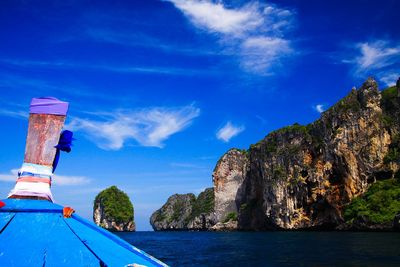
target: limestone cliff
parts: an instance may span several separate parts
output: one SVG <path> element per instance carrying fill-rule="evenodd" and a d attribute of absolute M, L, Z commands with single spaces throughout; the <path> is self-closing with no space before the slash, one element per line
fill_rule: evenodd
<path fill-rule="evenodd" d="M 134 215 L 134 211 L 133 206 L 129 198 L 124 192 L 119 190 L 116 186 L 112 186 L 104 190 L 97 195 L 94 202 L 93 213 L 93 219 L 96 224 L 108 230 L 113 231 L 135 231 Z"/>
<path fill-rule="evenodd" d="M 237 224 L 231 224 L 231 222 L 227 228 L 226 223 L 230 220 L 237 221 L 237 213 L 238 215 L 240 205 L 243 201 L 244 191 L 243 193 L 242 185 L 247 175 L 249 164 L 247 151 L 235 149 L 231 149 L 220 158 L 212 174 L 214 187 L 215 203 L 215 220 L 221 223 L 213 229 L 233 229 L 237 228 Z"/>
<path fill-rule="evenodd" d="M 150 222 L 154 230 L 161 231 L 170 230 L 206 230 L 215 224 L 213 209 L 214 209 L 214 194 L 212 188 L 208 188 L 197 197 L 193 194 L 176 194 L 168 198 L 167 202 L 158 210 L 151 215 Z"/>
<path fill-rule="evenodd" d="M 344 222 L 343 209 L 353 198 L 362 194 L 377 180 L 393 178 L 399 167 L 399 159 L 389 162 L 385 161 L 393 139 L 399 132 L 398 116 L 393 115 L 400 110 L 388 111 L 375 80 L 368 79 L 359 90 L 354 89 L 342 100 L 322 114 L 321 118 L 313 123 L 305 126 L 296 124 L 273 132 L 258 143 L 251 146 L 248 153 L 249 167 L 245 180 L 240 189 L 243 193 L 239 198 L 243 199 L 239 213 L 239 229 L 257 230 L 272 229 L 298 229 L 302 228 L 331 229 Z M 398 99 L 391 99 L 398 104 Z"/>
<path fill-rule="evenodd" d="M 246 150 L 231 149 L 220 158 L 213 172 L 214 192 L 214 210 L 202 219 L 202 229 L 215 230 L 321 229 L 353 229 L 360 225 L 359 229 L 382 229 L 394 226 L 398 228 L 400 207 L 400 79 L 396 86 L 380 92 L 374 79 L 368 79 L 358 90 L 353 88 L 348 95 L 322 114 L 320 118 L 311 124 L 305 125 L 294 124 L 272 132 L 263 139 Z M 391 200 L 390 208 L 384 208 L 384 199 Z M 378 206 L 385 210 L 381 213 L 376 211 L 367 213 Z M 185 229 L 193 229 L 193 224 L 186 224 Z M 193 217 L 187 216 L 187 221 L 194 222 Z M 364 195 L 370 187 L 372 191 Z M 386 192 L 390 194 L 389 198 L 385 196 Z M 351 200 L 357 200 L 355 205 Z M 345 209 L 348 216 L 344 216 Z"/>

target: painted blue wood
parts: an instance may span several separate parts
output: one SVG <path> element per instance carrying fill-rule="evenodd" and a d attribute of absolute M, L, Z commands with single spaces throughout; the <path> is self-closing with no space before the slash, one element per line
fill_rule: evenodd
<path fill-rule="evenodd" d="M 99 266 L 101 262 L 108 266 L 131 266 L 135 264 L 149 267 L 154 266 L 168 266 L 126 242 L 115 235 L 99 227 L 93 223 L 74 214 L 71 218 L 64 218 L 62 214 L 62 206 L 43 200 L 7 199 L 3 201 L 6 205 L 0 209 L 0 228 L 4 228 L 0 236 L 0 266 L 44 266 L 89 266 Z"/>
<path fill-rule="evenodd" d="M 153 262 L 156 266 L 168 266 L 145 252 L 133 246 L 124 240 L 120 238 L 116 235 L 98 226 L 92 222 L 85 219 L 75 214 L 73 216 L 74 220 L 75 219 L 86 226 L 105 236 L 110 239 L 118 245 L 132 252 L 140 257 L 144 258 L 149 261 Z"/>
<path fill-rule="evenodd" d="M 77 263 L 82 266 L 100 266 L 100 262 L 98 258 L 84 245 L 78 237 L 72 234 L 71 230 L 67 224 L 66 224 L 62 215 L 54 214 L 51 217 L 57 221 L 57 227 L 53 229 L 47 241 L 48 249 L 47 248 L 46 266 L 77 266 Z"/>
<path fill-rule="evenodd" d="M 99 266 L 99 260 L 87 248 L 71 231 L 65 223 L 61 214 L 53 213 L 28 213 L 22 212 L 16 214 L 12 221 L 6 228 L 0 236 L 0 266 L 95 266 Z"/>
<path fill-rule="evenodd" d="M 16 214 L 14 213 L 7 212 L 4 212 L 0 213 L 0 234 L 3 230 L 3 229 L 7 224 L 13 217 Z"/>
<path fill-rule="evenodd" d="M 45 239 L 48 235 L 46 229 L 53 227 L 47 224 L 46 216 L 41 214 L 27 213 L 17 213 L 13 219 L 12 223 L 10 223 L 0 236 L 0 262 L 2 266 L 43 266 L 44 258 Z M 40 226 L 41 224 L 47 227 Z"/>
<path fill-rule="evenodd" d="M 84 243 L 90 247 L 92 251 L 102 259 L 107 266 L 125 266 L 131 264 L 131 265 L 135 264 L 149 266 L 166 266 L 166 265 L 127 243 L 103 229 L 75 215 L 71 218 L 65 220 L 74 232 L 81 238 Z M 127 246 L 120 246 L 124 243 Z M 115 238 L 110 238 L 111 235 Z M 117 239 L 121 242 L 116 242 Z"/>
<path fill-rule="evenodd" d="M 45 211 L 52 212 L 62 212 L 63 207 L 59 205 L 46 200 L 40 200 L 20 199 L 3 199 L 5 200 L 0 200 L 5 203 L 4 207 L 0 208 L 0 212 L 9 211 L 40 211 L 47 212 Z"/>

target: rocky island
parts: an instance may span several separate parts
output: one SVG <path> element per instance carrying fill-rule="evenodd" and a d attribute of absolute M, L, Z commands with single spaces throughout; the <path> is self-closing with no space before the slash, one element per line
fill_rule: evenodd
<path fill-rule="evenodd" d="M 353 88 L 348 95 L 322 114 L 318 120 L 307 125 L 294 124 L 272 132 L 247 150 L 231 149 L 218 161 L 212 175 L 214 188 L 207 191 L 213 201 L 213 206 L 198 213 L 192 213 L 198 202 L 193 194 L 175 195 L 169 198 L 166 204 L 152 215 L 151 224 L 155 230 L 286 230 L 294 229 L 337 230 L 391 230 L 400 229 L 400 79 L 395 86 L 379 92 L 377 83 L 370 77 L 358 90 Z"/>
<path fill-rule="evenodd" d="M 214 203 L 214 193 L 212 188 L 208 188 L 196 197 L 193 193 L 185 194 L 176 194 L 170 197 L 164 205 L 151 216 L 150 222 L 154 230 L 206 230 L 213 226 L 215 221 L 213 217 Z"/>
<path fill-rule="evenodd" d="M 95 199 L 93 209 L 93 221 L 98 225 L 110 231 L 135 231 L 134 214 L 134 209 L 132 204 L 127 194 L 120 190 L 116 186 L 112 186 L 98 193 Z"/>

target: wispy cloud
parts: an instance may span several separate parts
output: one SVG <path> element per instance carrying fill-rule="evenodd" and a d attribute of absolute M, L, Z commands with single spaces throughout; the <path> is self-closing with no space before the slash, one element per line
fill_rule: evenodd
<path fill-rule="evenodd" d="M 166 53 L 170 53 L 181 54 L 188 56 L 203 56 L 208 55 L 217 56 L 221 54 L 219 52 L 207 49 L 204 47 L 201 49 L 196 49 L 192 47 L 186 47 L 181 44 L 166 43 L 165 41 L 149 35 L 147 34 L 135 32 L 119 30 L 112 30 L 96 27 L 98 28 L 88 28 L 85 33 L 88 38 L 93 41 L 131 47 L 143 47 L 150 48 L 162 51 Z"/>
<path fill-rule="evenodd" d="M 215 3 L 211 1 L 200 1 L 196 0 L 192 1 L 178 0 L 170 0 L 174 5 L 187 15 L 196 26 L 215 32 L 215 33 L 232 34 L 239 36 L 258 27 L 263 24 L 263 20 L 262 16 L 254 5 L 248 5 L 244 7 L 235 9 L 228 9 L 221 3 Z"/>
<path fill-rule="evenodd" d="M 14 110 L 0 109 L 0 116 L 12 117 L 14 118 L 23 119 L 27 119 L 29 117 L 29 113 L 24 111 Z"/>
<path fill-rule="evenodd" d="M 100 64 L 79 62 L 63 61 L 62 60 L 56 61 L 25 60 L 13 59 L 0 59 L 0 64 L 4 64 L 22 68 L 27 69 L 34 69 L 38 68 L 49 69 L 67 69 L 91 71 L 101 71 L 118 73 L 125 74 L 131 74 L 135 73 L 148 74 L 176 75 L 188 76 L 195 75 L 212 75 L 215 73 L 211 70 L 205 71 L 201 69 L 179 68 L 173 67 L 149 66 L 134 66 L 110 64 Z"/>
<path fill-rule="evenodd" d="M 54 185 L 65 186 L 75 186 L 89 184 L 92 180 L 84 176 L 78 176 L 58 175 L 53 175 L 52 178 L 52 182 Z M 16 182 L 18 174 L 19 169 L 16 168 L 9 171 L 11 172 L 8 173 L 4 173 L 0 174 L 0 181 L 7 182 Z"/>
<path fill-rule="evenodd" d="M 5 73 L 4 72 L 0 74 L 0 89 L 11 90 L 17 90 L 20 92 L 35 92 L 36 95 L 46 95 L 50 93 L 55 94 L 70 95 L 82 97 L 87 97 L 91 99 L 109 99 L 109 95 L 103 94 L 97 90 L 96 92 L 90 88 L 78 83 L 71 84 L 64 81 L 60 82 L 62 83 L 50 79 L 44 80 L 45 79 L 32 78 L 25 75 L 20 75 Z M 18 66 L 18 61 L 11 61 L 10 65 L 11 64 L 17 64 Z M 7 116 L 6 112 L 11 116 L 13 114 L 7 111 L 2 113 Z M 20 104 L 20 108 L 26 108 L 26 106 Z M 10 105 L 9 100 L 4 104 Z M 19 112 L 21 116 L 25 113 Z M 28 114 L 26 111 L 26 117 Z"/>
<path fill-rule="evenodd" d="M 200 115 L 200 110 L 192 105 L 188 105 L 180 108 L 148 108 L 136 111 L 132 110 L 116 111 L 112 113 L 100 113 L 103 119 L 99 120 L 82 118 L 72 118 L 71 122 L 65 127 L 73 130 L 84 132 L 88 138 L 97 144 L 100 148 L 108 150 L 117 150 L 122 148 L 127 140 L 134 140 L 138 143 L 143 146 L 163 147 L 163 142 L 172 135 L 183 130 L 191 124 L 192 120 Z"/>
<path fill-rule="evenodd" d="M 255 1 L 236 8 L 226 7 L 222 2 L 215 2 L 208 0 L 203 1 L 199 0 L 188 1 L 184 0 L 168 0 L 177 8 L 197 27 L 219 37 L 220 44 L 228 50 L 233 50 L 233 54 L 239 55 L 240 65 L 246 71 L 260 75 L 268 75 L 273 73 L 273 67 L 279 63 L 280 59 L 293 53 L 290 41 L 283 36 L 291 26 L 292 22 L 293 12 L 286 9 L 281 9 L 274 5 L 261 4 Z"/>
<path fill-rule="evenodd" d="M 174 162 L 170 163 L 170 166 L 179 168 L 192 169 L 206 169 L 204 168 L 206 167 L 195 164 L 191 163 L 177 162 Z"/>
<path fill-rule="evenodd" d="M 358 43 L 354 45 L 357 56 L 353 58 L 347 58 L 342 60 L 342 62 L 353 65 L 353 71 L 354 75 L 359 77 L 374 76 L 387 85 L 393 84 L 396 80 L 397 73 L 400 73 L 400 44 L 389 40 L 374 40 L 368 42 Z"/>
<path fill-rule="evenodd" d="M 383 73 L 380 78 L 380 81 L 384 83 L 387 86 L 392 86 L 396 85 L 397 80 L 400 78 L 400 70 L 399 68 L 398 72 L 391 72 Z"/>
<path fill-rule="evenodd" d="M 357 70 L 361 72 L 367 70 L 380 69 L 388 66 L 393 64 L 399 59 L 400 55 L 400 47 L 390 47 L 390 43 L 386 41 L 379 40 L 371 43 L 361 43 L 357 45 L 361 53 L 361 55 L 356 58 Z"/>
<path fill-rule="evenodd" d="M 236 136 L 240 133 L 245 130 L 245 127 L 243 126 L 237 126 L 228 121 L 221 129 L 220 128 L 216 134 L 216 137 L 224 142 L 229 142 L 231 138 L 235 137 Z"/>
<path fill-rule="evenodd" d="M 318 112 L 321 113 L 325 111 L 324 105 L 322 104 L 318 104 L 314 106 L 313 105 L 313 109 Z"/>
<path fill-rule="evenodd" d="M 0 176 L 0 181 L 7 182 L 16 182 L 17 176 L 19 169 L 11 169 L 9 173 L 1 173 Z"/>
<path fill-rule="evenodd" d="M 91 179 L 87 177 L 83 176 L 76 176 L 58 175 L 54 175 L 52 178 L 52 180 L 55 185 L 66 186 L 73 186 L 89 184 L 91 181 Z"/>

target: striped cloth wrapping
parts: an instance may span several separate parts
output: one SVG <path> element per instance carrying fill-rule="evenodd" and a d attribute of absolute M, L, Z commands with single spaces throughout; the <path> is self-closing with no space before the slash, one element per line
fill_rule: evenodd
<path fill-rule="evenodd" d="M 24 196 L 32 196 L 43 197 L 48 199 L 54 203 L 54 200 L 50 189 L 51 183 L 52 167 L 35 164 L 29 163 L 23 163 L 23 164 L 18 174 L 18 178 L 16 183 L 14 187 L 11 191 L 8 196 L 9 197 L 13 195 Z"/>

